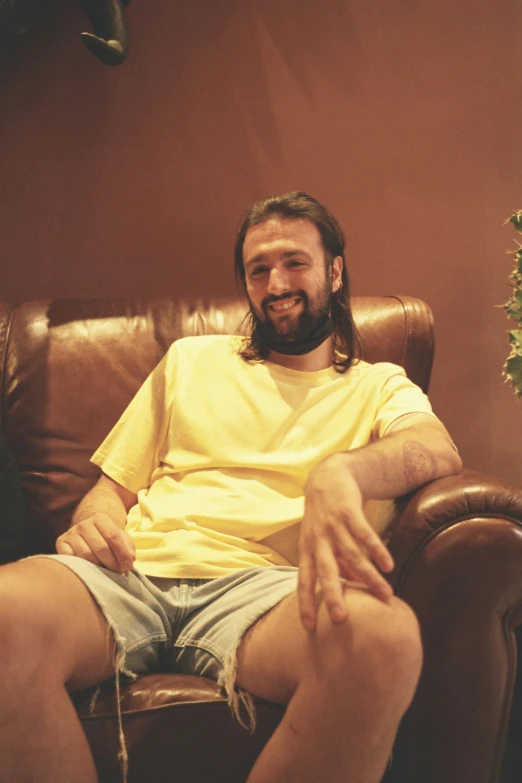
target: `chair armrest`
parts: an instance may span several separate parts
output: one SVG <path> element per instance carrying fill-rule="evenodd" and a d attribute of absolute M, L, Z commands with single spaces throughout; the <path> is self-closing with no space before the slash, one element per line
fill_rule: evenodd
<path fill-rule="evenodd" d="M 398 779 L 403 783 L 459 783 L 464 780 L 482 783 L 498 780 L 510 717 L 517 664 L 517 647 L 514 629 L 522 623 L 522 489 L 501 479 L 466 470 L 458 475 L 434 481 L 399 502 L 399 519 L 395 522 L 389 541 L 389 548 L 397 564 L 392 578 L 395 592 L 411 605 L 419 619 L 424 647 L 424 667 L 415 699 L 403 722 L 395 756 Z"/>
<path fill-rule="evenodd" d="M 433 481 L 398 501 L 398 511 L 389 540 L 389 548 L 395 560 L 396 566 L 393 582 L 398 585 L 402 581 L 408 568 L 420 553 L 435 537 L 467 520 L 479 520 L 484 526 L 484 533 L 494 534 L 508 525 L 522 545 L 522 489 L 498 477 L 464 469 L 460 474 Z"/>

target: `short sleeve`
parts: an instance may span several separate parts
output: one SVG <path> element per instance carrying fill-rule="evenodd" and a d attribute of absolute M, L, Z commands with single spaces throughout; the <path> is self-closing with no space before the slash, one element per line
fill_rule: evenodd
<path fill-rule="evenodd" d="M 159 464 L 160 460 L 159 456 L 166 438 L 170 419 L 170 388 L 173 383 L 176 367 L 175 349 L 173 344 L 168 352 L 144 382 L 114 427 L 92 457 L 91 461 L 99 467 L 110 477 L 135 493 L 150 486 L 152 474 Z"/>
<path fill-rule="evenodd" d="M 423 413 L 428 414 L 436 418 L 427 396 L 418 386 L 408 379 L 403 369 L 395 365 L 392 372 L 385 380 L 380 389 L 380 397 L 372 430 L 372 439 L 382 438 L 391 424 L 401 417 L 413 413 Z"/>

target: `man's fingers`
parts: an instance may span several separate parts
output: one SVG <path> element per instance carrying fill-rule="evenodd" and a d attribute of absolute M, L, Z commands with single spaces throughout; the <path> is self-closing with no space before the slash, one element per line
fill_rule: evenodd
<path fill-rule="evenodd" d="M 335 556 L 339 564 L 343 576 L 366 585 L 371 592 L 382 600 L 388 601 L 393 593 L 392 588 L 369 559 L 366 553 L 367 545 L 362 549 L 345 528 L 338 528 L 335 532 Z"/>
<path fill-rule="evenodd" d="M 362 554 L 357 558 L 354 558 L 351 552 L 337 550 L 336 557 L 342 576 L 348 580 L 357 582 L 366 586 L 371 593 L 381 600 L 387 602 L 393 594 L 393 589 L 376 569 L 370 561 Z"/>
<path fill-rule="evenodd" d="M 347 533 L 357 544 L 357 549 L 359 552 L 361 547 L 367 555 L 369 559 L 375 563 L 379 569 L 387 573 L 392 571 L 394 567 L 394 561 L 389 551 L 377 534 L 370 526 L 365 518 L 362 514 L 358 515 L 354 514 L 350 519 L 349 529 L 346 524 L 341 528 L 337 528 L 336 533 L 338 534 Z"/>
<path fill-rule="evenodd" d="M 86 543 L 83 537 L 77 533 L 72 531 L 66 531 L 68 532 L 57 540 L 56 547 L 58 554 L 71 554 L 75 556 L 86 560 L 96 565 L 105 565 L 94 553 L 90 545 Z M 117 570 L 113 568 L 112 570 Z"/>
<path fill-rule="evenodd" d="M 364 536 L 361 542 L 370 558 L 378 567 L 382 571 L 386 573 L 393 571 L 395 564 L 393 559 L 389 551 L 382 541 L 372 529 L 368 528 L 371 535 L 367 536 Z"/>
<path fill-rule="evenodd" d="M 347 616 L 346 607 L 339 568 L 336 558 L 331 547 L 331 542 L 326 539 L 321 539 L 317 542 L 316 549 L 316 561 L 317 577 L 323 592 L 323 599 L 333 623 L 343 623 Z"/>
<path fill-rule="evenodd" d="M 85 541 L 98 561 L 103 565 L 113 571 L 121 571 L 128 570 L 120 560 L 117 554 L 112 547 L 112 542 L 108 541 L 104 536 L 100 534 L 96 528 L 92 526 L 83 536 Z"/>
<path fill-rule="evenodd" d="M 134 560 L 136 555 L 136 549 L 134 541 L 131 535 L 125 530 L 122 531 L 124 539 L 128 547 L 128 549 Z"/>
<path fill-rule="evenodd" d="M 375 579 L 369 568 L 367 572 L 361 569 L 355 570 L 348 566 L 343 559 L 339 556 L 338 561 L 342 576 L 349 581 L 358 583 L 365 586 L 376 598 L 386 603 L 389 601 L 393 594 L 393 589 L 387 581 L 381 578 Z"/>
<path fill-rule="evenodd" d="M 316 607 L 315 588 L 317 577 L 313 558 L 309 551 L 302 551 L 300 556 L 298 576 L 298 585 L 297 590 L 299 609 L 301 620 L 306 630 L 311 631 L 315 630 L 316 624 L 316 617 L 317 611 Z"/>
<path fill-rule="evenodd" d="M 112 571 L 125 572 L 132 569 L 135 558 L 134 546 L 130 536 L 115 525 L 110 520 L 108 524 L 86 520 L 77 524 L 70 529 L 57 540 L 56 549 L 59 554 L 72 554 L 95 564 L 104 566 Z"/>
<path fill-rule="evenodd" d="M 61 537 L 57 539 L 56 546 L 56 550 L 58 554 L 69 555 L 74 555 L 74 552 L 70 544 L 65 541 L 61 540 Z"/>
<path fill-rule="evenodd" d="M 117 563 L 117 567 L 111 570 L 119 570 L 125 572 L 132 569 L 135 558 L 135 549 L 131 538 L 128 533 L 119 528 L 112 522 L 100 521 L 96 523 L 96 530 L 98 534 L 98 538 L 94 539 L 100 548 L 93 548 L 93 550 L 100 559 L 105 564 L 104 557 L 108 550 Z"/>

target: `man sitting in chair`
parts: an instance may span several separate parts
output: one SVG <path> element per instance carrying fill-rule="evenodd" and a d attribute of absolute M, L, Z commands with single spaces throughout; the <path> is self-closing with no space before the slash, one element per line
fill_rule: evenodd
<path fill-rule="evenodd" d="M 286 706 L 284 717 L 253 767 L 247 783 L 378 783 L 384 773 L 401 718 L 412 700 L 421 669 L 422 653 L 418 624 L 412 610 L 395 596 L 383 575 L 395 567 L 390 554 L 366 517 L 365 502 L 396 498 L 436 478 L 456 473 L 462 464 L 449 437 L 421 390 L 408 380 L 402 368 L 388 363 L 371 365 L 358 358 L 358 343 L 350 309 L 343 233 L 336 219 L 311 196 L 297 192 L 262 200 L 245 214 L 237 237 L 235 264 L 249 301 L 251 328 L 248 337 L 216 335 L 180 338 L 170 348 L 93 457 L 103 474 L 75 510 L 70 528 L 56 540 L 57 555 L 32 557 L 0 569 L 0 656 L 2 676 L 0 735 L 1 778 L 13 783 L 95 782 L 96 768 L 68 693 L 123 675 L 134 677 L 167 666 L 172 670 L 214 678 L 222 686 L 238 719 L 255 718 L 251 694 Z"/>

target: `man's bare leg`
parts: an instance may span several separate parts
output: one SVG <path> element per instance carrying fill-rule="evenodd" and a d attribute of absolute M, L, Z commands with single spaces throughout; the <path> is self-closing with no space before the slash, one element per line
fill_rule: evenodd
<path fill-rule="evenodd" d="M 332 623 L 324 605 L 320 606 L 316 632 L 308 634 L 300 623 L 296 594 L 291 595 L 254 625 L 245 636 L 238 651 L 237 684 L 251 693 L 275 702 L 288 705 L 284 718 L 258 759 L 248 779 L 248 783 L 377 783 L 384 774 L 400 720 L 412 700 L 421 669 L 422 653 L 417 621 L 409 607 L 395 597 L 387 604 L 376 599 L 363 588 L 351 587 L 344 590 L 349 619 L 339 626 Z"/>
<path fill-rule="evenodd" d="M 5 783 L 95 783 L 97 775 L 88 744 L 66 689 L 78 690 L 108 679 L 113 673 L 114 644 L 104 618 L 81 580 L 65 566 L 55 561 L 38 558 L 0 567 L 0 670 L 2 674 L 2 692 L 0 702 L 0 782 Z"/>

